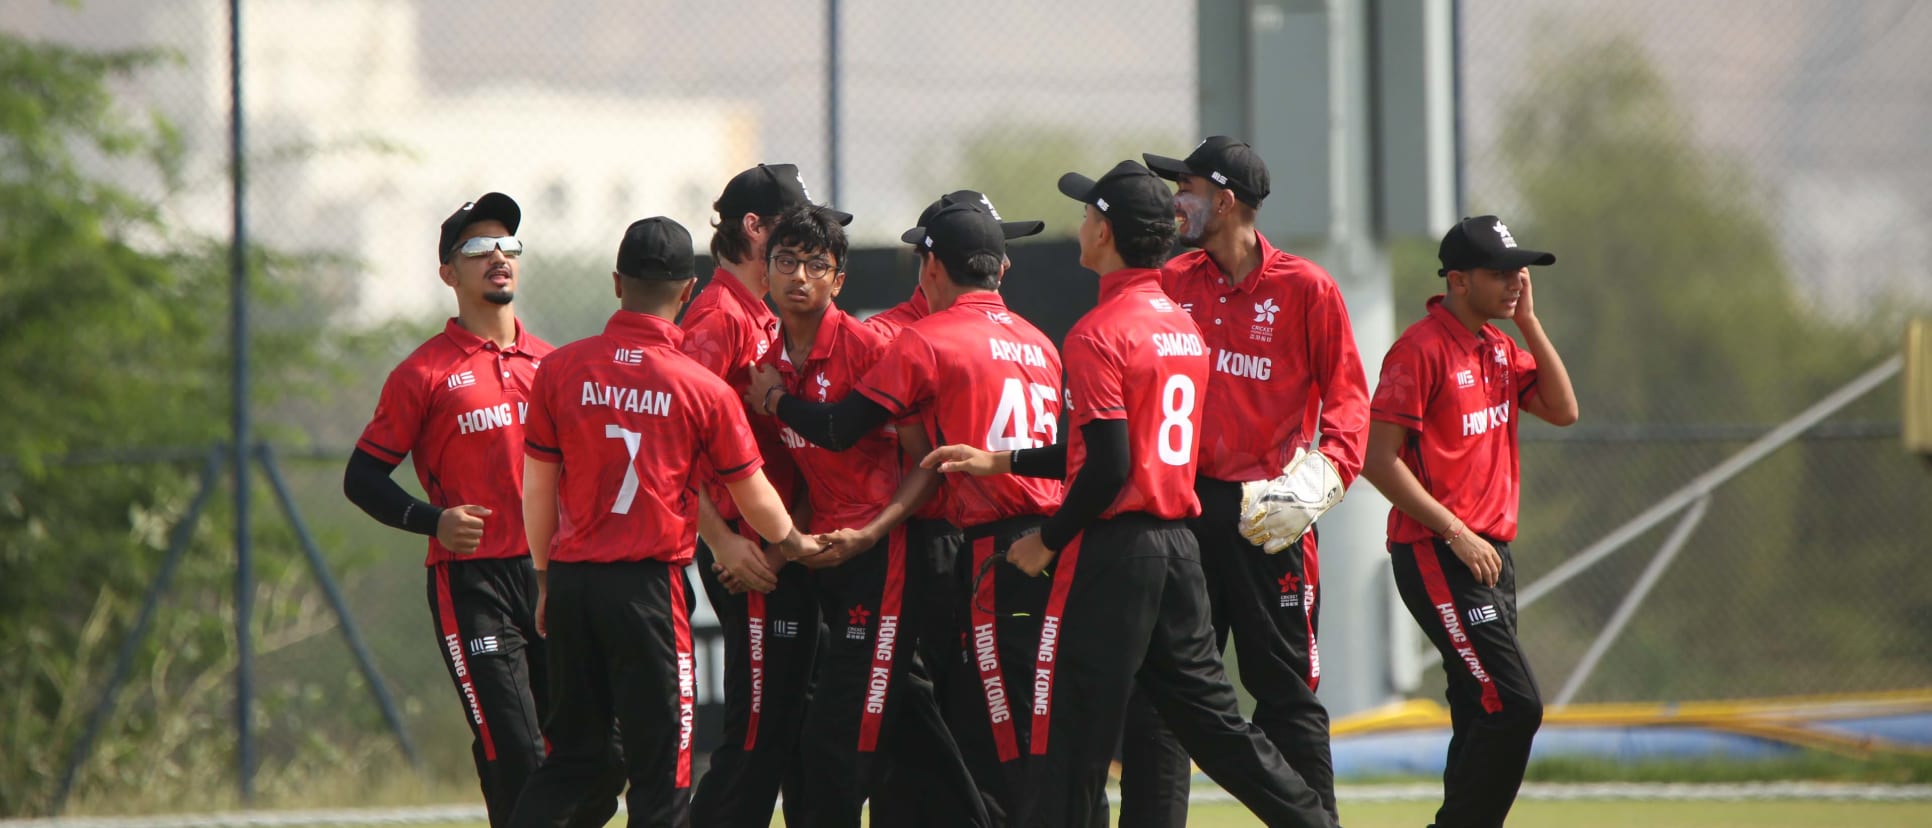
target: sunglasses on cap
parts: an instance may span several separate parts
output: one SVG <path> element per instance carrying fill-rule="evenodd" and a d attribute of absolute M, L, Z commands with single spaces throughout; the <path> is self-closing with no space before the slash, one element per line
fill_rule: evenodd
<path fill-rule="evenodd" d="M 523 242 L 513 234 L 500 237 L 480 236 L 470 238 L 460 243 L 454 248 L 453 253 L 465 257 L 474 258 L 488 255 L 491 251 L 500 249 L 507 258 L 515 258 L 523 252 Z"/>

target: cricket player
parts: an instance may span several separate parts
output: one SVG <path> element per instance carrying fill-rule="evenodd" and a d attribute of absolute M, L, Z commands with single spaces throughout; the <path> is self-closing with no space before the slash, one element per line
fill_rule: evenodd
<path fill-rule="evenodd" d="M 799 787 L 794 760 L 804 704 L 808 697 L 820 620 L 806 569 L 766 555 L 717 480 L 708 480 L 700 502 L 699 523 L 703 539 L 697 551 L 700 579 L 724 629 L 725 645 L 723 739 L 695 793 L 692 815 L 697 824 L 712 826 L 766 826 L 782 786 L 788 819 L 796 818 L 809 793 Z M 776 342 L 779 321 L 764 301 L 768 290 L 767 243 L 773 222 L 789 208 L 812 203 L 798 167 L 790 164 L 761 164 L 732 177 L 713 206 L 719 216 L 709 247 L 718 269 L 683 317 L 683 351 L 741 393 L 748 385 L 750 367 L 766 355 Z M 795 473 L 774 422 L 758 417 L 751 423 L 770 479 L 789 505 L 793 502 Z M 719 582 L 717 569 L 741 570 L 759 577 L 758 557 L 775 577 L 775 583 L 735 594 Z M 833 211 L 843 224 L 851 215 Z"/>
<path fill-rule="evenodd" d="M 1198 545 L 1183 520 L 1202 512 L 1193 487 L 1209 371 L 1208 348 L 1196 323 L 1161 290 L 1160 266 L 1175 237 L 1173 196 L 1160 178 L 1137 162 L 1124 161 L 1097 180 L 1070 172 L 1058 182 L 1061 192 L 1087 205 L 1079 235 L 1082 265 L 1100 274 L 1100 301 L 1066 336 L 1067 398 L 1074 428 L 1063 446 L 993 454 L 965 445 L 942 447 L 926 462 L 954 472 L 1066 475 L 1071 481 L 1062 504 L 1043 526 L 1008 550 L 1008 557 L 1028 575 L 1051 574 L 1052 586 L 1035 663 L 1029 784 L 1018 824 L 1030 826 L 1106 825 L 1105 776 L 1136 684 L 1212 778 L 1271 826 L 1331 826 L 1334 820 L 1259 728 L 1242 719 L 1212 632 Z"/>
<path fill-rule="evenodd" d="M 1554 254 L 1522 248 L 1497 216 L 1464 218 L 1446 233 L 1438 251 L 1446 293 L 1428 300 L 1426 315 L 1399 336 L 1385 358 L 1374 398 L 1364 474 L 1391 502 L 1388 545 L 1395 583 L 1407 609 L 1442 655 L 1453 728 L 1436 828 L 1501 827 L 1517 794 L 1543 712 L 1539 691 L 1518 638 L 1515 580 L 1509 543 L 1517 535 L 1520 480 L 1517 424 L 1523 410 L 1557 426 L 1572 425 L 1580 412 L 1567 371 L 1535 312 L 1529 267 L 1555 264 Z M 1490 323 L 1494 319 L 1512 319 L 1527 348 Z"/>
<path fill-rule="evenodd" d="M 938 474 L 915 465 L 902 473 L 902 454 L 921 457 L 932 448 L 921 426 L 909 422 L 900 428 L 879 427 L 842 452 L 819 447 L 787 428 L 780 433 L 805 484 L 811 531 L 828 543 L 823 553 L 799 561 L 814 570 L 814 588 L 830 634 L 821 654 L 801 736 L 802 777 L 809 791 L 803 824 L 858 827 L 868 797 L 874 825 L 985 825 L 988 817 L 957 748 L 941 717 L 930 682 L 920 673 L 915 653 L 919 621 L 927 611 L 911 588 L 917 568 L 906 521 L 938 490 Z M 885 339 L 837 307 L 833 298 L 844 288 L 847 240 L 836 215 L 826 208 L 804 205 L 789 209 L 778 219 L 768 243 L 771 293 L 781 319 L 780 346 L 769 351 L 760 365 L 777 370 L 783 382 L 767 391 L 820 401 L 846 396 L 884 352 Z M 884 797 L 888 769 L 917 774 L 920 791 Z"/>
<path fill-rule="evenodd" d="M 993 450 L 1052 445 L 1058 431 L 1060 359 L 1050 340 L 1006 306 L 997 291 L 1005 254 L 1005 230 L 984 205 L 956 204 L 940 210 L 918 234 L 922 255 L 920 283 L 931 313 L 904 329 L 859 381 L 855 393 L 823 401 L 767 391 L 780 383 L 776 372 L 758 373 L 747 397 L 809 442 L 835 451 L 844 450 L 888 422 L 916 421 L 935 442 L 964 439 Z M 956 480 L 945 488 L 945 517 L 964 531 L 974 577 L 968 596 L 968 656 L 981 703 L 971 718 L 948 721 L 996 825 L 1013 817 L 1025 780 L 1024 761 L 1031 705 L 1028 677 L 1036 653 L 1048 585 L 994 562 L 1059 504 L 1062 486 L 1058 481 L 1004 477 Z"/>
<path fill-rule="evenodd" d="M 688 231 L 662 217 L 635 221 L 625 232 L 612 278 L 621 306 L 600 334 L 560 348 L 549 357 L 530 391 L 523 512 L 540 591 L 535 619 L 555 652 L 550 684 L 556 703 L 544 726 L 554 749 L 524 790 L 512 824 L 524 828 L 565 824 L 588 802 L 610 744 L 613 720 L 621 731 L 629 780 L 628 819 L 631 826 L 690 825 L 691 744 L 696 682 L 689 613 L 693 596 L 683 571 L 694 555 L 695 473 L 702 467 L 722 484 L 743 522 L 794 556 L 816 551 L 818 544 L 795 529 L 783 502 L 761 473 L 762 460 L 738 398 L 724 382 L 680 352 L 682 333 L 672 320 L 694 291 L 694 257 Z"/>
<path fill-rule="evenodd" d="M 507 825 L 522 787 L 546 754 L 539 722 L 549 712 L 545 647 L 533 621 L 537 587 L 522 522 L 521 497 L 524 427 L 532 378 L 553 347 L 523 329 L 512 308 L 519 279 L 520 209 L 511 197 L 494 191 L 462 205 L 441 224 L 437 245 L 440 278 L 456 295 L 458 314 L 393 370 L 384 384 L 374 416 L 359 438 L 344 475 L 345 496 L 385 525 L 428 536 L 427 595 L 438 644 L 473 734 L 472 754 L 492 827 Z M 582 825 L 602 825 L 615 810 L 622 779 L 612 755 L 606 780 L 607 795 L 585 809 Z M 416 475 L 431 502 L 418 501 L 393 480 L 393 470 L 412 455 Z"/>
<path fill-rule="evenodd" d="M 1368 423 L 1366 379 L 1341 291 L 1319 264 L 1274 248 L 1255 227 L 1257 212 L 1272 188 L 1266 165 L 1249 145 L 1223 135 L 1208 138 L 1184 159 L 1144 154 L 1148 168 L 1179 185 L 1174 204 L 1182 243 L 1199 248 L 1171 259 L 1161 271 L 1165 291 L 1192 314 L 1207 344 L 1211 371 L 1204 393 L 1204 426 L 1199 471 L 1194 484 L 1203 511 L 1189 522 L 1200 547 L 1215 628 L 1223 650 L 1231 633 L 1235 643 L 1241 681 L 1257 702 L 1253 720 L 1319 796 L 1332 818 L 1336 812 L 1327 710 L 1316 695 L 1321 675 L 1317 637 L 1321 592 L 1314 520 L 1338 501 L 1361 467 Z M 1186 821 L 1188 763 L 1160 723 L 1139 706 L 1123 741 L 1122 823 L 1129 826 L 1178 826 Z"/>

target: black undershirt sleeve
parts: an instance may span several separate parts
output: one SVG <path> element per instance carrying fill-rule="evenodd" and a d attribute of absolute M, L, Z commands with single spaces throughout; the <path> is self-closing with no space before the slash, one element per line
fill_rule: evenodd
<path fill-rule="evenodd" d="M 388 526 L 428 536 L 435 536 L 442 509 L 413 497 L 393 479 L 392 473 L 398 466 L 357 448 L 348 462 L 343 481 L 343 490 L 346 497 L 371 517 Z"/>
<path fill-rule="evenodd" d="M 851 393 L 836 403 L 816 403 L 781 394 L 776 406 L 777 417 L 800 436 L 821 447 L 835 451 L 842 451 L 854 445 L 862 438 L 888 422 L 891 413 L 881 405 L 859 393 Z"/>
<path fill-rule="evenodd" d="M 1118 498 L 1131 473 L 1131 456 L 1126 419 L 1093 420 L 1081 428 L 1086 448 L 1086 457 L 1060 508 L 1042 524 L 1041 539 L 1047 548 L 1057 551 L 1062 549 L 1099 517 Z"/>
<path fill-rule="evenodd" d="M 1043 448 L 1013 450 L 1009 460 L 1011 473 L 1018 476 L 1055 479 L 1064 479 L 1066 475 L 1067 443 L 1057 443 Z"/>

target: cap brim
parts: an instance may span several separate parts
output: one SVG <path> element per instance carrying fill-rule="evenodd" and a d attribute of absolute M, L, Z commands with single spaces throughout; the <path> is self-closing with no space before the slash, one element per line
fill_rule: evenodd
<path fill-rule="evenodd" d="M 517 233 L 520 223 L 520 208 L 512 198 L 500 192 L 492 192 L 479 197 L 471 211 L 469 219 L 464 226 L 487 220 L 495 220 L 501 222 L 511 234 Z"/>
<path fill-rule="evenodd" d="M 838 224 L 842 226 L 849 226 L 855 217 L 851 214 L 827 207 L 825 209 L 836 218 Z"/>
<path fill-rule="evenodd" d="M 911 228 L 905 231 L 900 237 L 902 242 L 910 245 L 919 246 L 923 245 L 923 241 L 927 233 L 927 229 L 923 226 Z"/>
<path fill-rule="evenodd" d="M 1143 158 L 1146 166 L 1157 175 L 1168 180 L 1178 180 L 1181 175 L 1189 175 L 1193 173 L 1183 160 L 1149 153 L 1143 153 Z"/>
<path fill-rule="evenodd" d="M 1026 221 L 1000 222 L 1004 239 L 1011 240 L 1037 235 L 1044 231 L 1045 225 L 1043 221 L 1034 220 Z"/>
<path fill-rule="evenodd" d="M 1493 261 L 1492 266 L 1496 269 L 1512 270 L 1528 266 L 1547 266 L 1555 263 L 1556 258 L 1553 253 L 1519 248 L 1515 248 L 1508 251 Z"/>
<path fill-rule="evenodd" d="M 1070 172 L 1063 175 L 1058 181 L 1058 188 L 1061 193 L 1075 200 L 1090 204 L 1090 198 L 1096 182 L 1092 179 L 1080 174 Z"/>

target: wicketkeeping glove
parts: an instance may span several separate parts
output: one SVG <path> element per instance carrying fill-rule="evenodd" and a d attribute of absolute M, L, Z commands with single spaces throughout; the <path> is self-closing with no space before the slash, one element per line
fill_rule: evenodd
<path fill-rule="evenodd" d="M 1323 454 L 1298 447 L 1294 457 L 1277 478 L 1243 483 L 1238 530 L 1249 542 L 1260 546 L 1269 554 L 1278 553 L 1301 538 L 1315 520 L 1343 498 L 1344 488 L 1338 472 Z"/>

